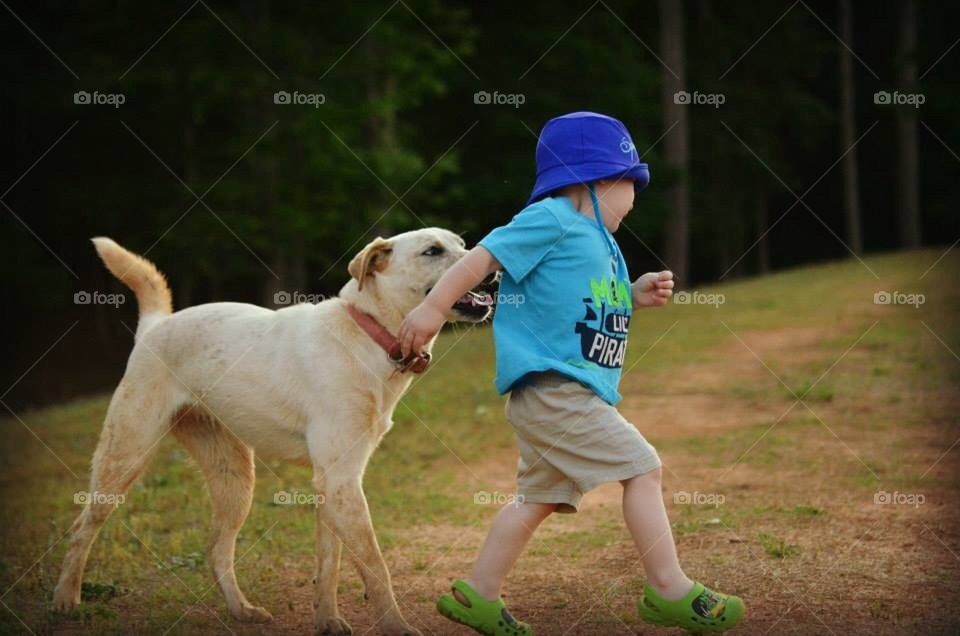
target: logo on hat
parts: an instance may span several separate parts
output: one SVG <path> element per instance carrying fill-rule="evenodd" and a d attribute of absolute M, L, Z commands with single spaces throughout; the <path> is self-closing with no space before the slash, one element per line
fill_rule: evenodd
<path fill-rule="evenodd" d="M 628 137 L 624 136 L 621 140 L 619 146 L 620 150 L 625 154 L 633 152 L 636 149 L 634 144 Z"/>

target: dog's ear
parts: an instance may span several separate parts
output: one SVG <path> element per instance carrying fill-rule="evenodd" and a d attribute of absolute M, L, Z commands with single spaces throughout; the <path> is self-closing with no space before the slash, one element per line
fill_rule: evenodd
<path fill-rule="evenodd" d="M 366 277 L 386 268 L 392 251 L 391 243 L 381 237 L 377 237 L 352 259 L 348 266 L 348 272 L 358 283 L 358 290 L 362 290 Z"/>

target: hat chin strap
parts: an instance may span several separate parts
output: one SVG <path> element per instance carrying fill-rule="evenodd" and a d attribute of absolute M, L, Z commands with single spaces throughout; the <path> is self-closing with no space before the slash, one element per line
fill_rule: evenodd
<path fill-rule="evenodd" d="M 599 202 L 595 190 L 595 185 L 591 181 L 588 186 L 595 217 L 598 227 L 602 234 L 606 242 L 611 255 L 615 255 L 616 252 L 611 240 L 602 222 Z"/>

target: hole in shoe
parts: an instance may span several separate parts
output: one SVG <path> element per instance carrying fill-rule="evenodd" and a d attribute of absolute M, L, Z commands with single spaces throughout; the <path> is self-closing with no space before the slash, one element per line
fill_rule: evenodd
<path fill-rule="evenodd" d="M 462 592 L 457 589 L 452 589 L 452 593 L 455 599 L 462 605 L 468 608 L 472 608 L 472 604 L 470 601 Z"/>

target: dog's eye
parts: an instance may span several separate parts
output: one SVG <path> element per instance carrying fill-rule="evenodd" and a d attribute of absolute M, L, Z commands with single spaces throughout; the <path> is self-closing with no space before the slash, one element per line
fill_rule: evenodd
<path fill-rule="evenodd" d="M 421 254 L 427 256 L 438 256 L 444 253 L 444 248 L 437 246 L 431 246 Z"/>

